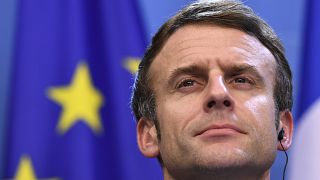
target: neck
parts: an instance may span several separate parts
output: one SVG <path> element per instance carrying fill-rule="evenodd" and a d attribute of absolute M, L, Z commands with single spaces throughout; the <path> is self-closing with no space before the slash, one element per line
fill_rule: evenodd
<path fill-rule="evenodd" d="M 163 168 L 163 170 L 164 180 L 195 180 L 193 179 L 202 180 L 213 180 L 211 179 L 220 180 L 270 180 L 270 171 L 268 170 L 262 174 L 256 174 L 251 171 L 251 172 L 242 171 L 240 172 L 221 171 L 222 172 L 193 172 L 186 170 L 184 172 L 176 173 L 171 173 L 165 168 Z"/>

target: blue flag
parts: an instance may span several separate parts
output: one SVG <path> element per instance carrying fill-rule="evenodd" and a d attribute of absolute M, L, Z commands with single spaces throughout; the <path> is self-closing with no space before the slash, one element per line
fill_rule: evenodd
<path fill-rule="evenodd" d="M 133 78 L 133 74 L 137 69 L 137 65 L 146 47 L 146 41 L 139 15 L 137 4 L 134 0 L 120 0 L 98 1 L 73 0 L 67 1 L 62 0 L 48 1 L 34 0 L 21 0 L 18 7 L 16 39 L 14 52 L 12 80 L 8 121 L 7 139 L 4 174 L 1 178 L 22 180 L 45 179 L 76 180 L 118 180 L 137 179 L 141 180 L 162 179 L 160 167 L 155 160 L 150 160 L 142 156 L 137 147 L 136 140 L 135 121 L 131 113 L 129 103 Z"/>
<path fill-rule="evenodd" d="M 295 180 L 307 179 L 310 180 L 316 180 L 320 179 L 320 173 L 319 169 L 320 155 L 319 131 L 320 127 L 320 70 L 320 18 L 320 1 L 316 0 L 309 0 L 307 4 L 307 8 L 306 12 L 307 18 L 305 34 L 305 42 L 304 53 L 302 61 L 302 67 L 301 92 L 299 105 L 299 122 L 296 122 L 297 125 L 293 143 L 292 160 L 290 172 L 290 179 Z"/>

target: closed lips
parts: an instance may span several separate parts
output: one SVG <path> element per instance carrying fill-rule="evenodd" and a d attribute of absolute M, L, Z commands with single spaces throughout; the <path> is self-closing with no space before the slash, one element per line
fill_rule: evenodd
<path fill-rule="evenodd" d="M 218 125 L 214 124 L 216 125 L 211 125 L 205 128 L 195 135 L 197 136 L 203 134 L 208 131 L 213 130 L 221 130 L 219 129 L 223 130 L 226 130 L 235 131 L 242 134 L 248 134 L 236 126 L 234 125 L 228 124 Z"/>

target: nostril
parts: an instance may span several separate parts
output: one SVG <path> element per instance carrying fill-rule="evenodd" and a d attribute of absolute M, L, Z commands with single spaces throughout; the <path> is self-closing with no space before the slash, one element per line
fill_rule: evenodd
<path fill-rule="evenodd" d="M 208 108 L 212 108 L 216 103 L 215 101 L 211 101 L 207 104 Z"/>
<path fill-rule="evenodd" d="M 228 100 L 226 100 L 222 103 L 227 107 L 231 106 L 231 102 Z"/>

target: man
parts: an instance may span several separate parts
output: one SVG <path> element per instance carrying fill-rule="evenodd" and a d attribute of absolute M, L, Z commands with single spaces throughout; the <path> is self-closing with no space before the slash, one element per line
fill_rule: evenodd
<path fill-rule="evenodd" d="M 147 157 L 158 157 L 166 180 L 177 179 L 185 180 L 190 179 L 230 179 L 245 180 L 270 179 L 270 168 L 275 160 L 277 149 L 282 151 L 281 142 L 285 150 L 291 146 L 293 127 L 293 118 L 291 113 L 292 103 L 292 96 L 291 71 L 284 54 L 284 50 L 280 41 L 270 27 L 247 7 L 239 2 L 230 0 L 207 3 L 196 3 L 189 5 L 165 23 L 156 34 L 140 65 L 133 92 L 132 105 L 137 121 L 137 138 L 140 151 Z M 278 134 L 284 132 L 278 141 Z"/>

